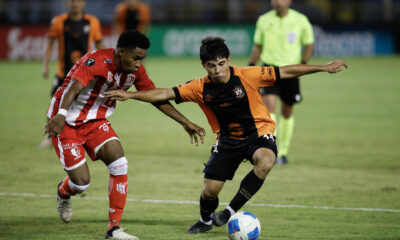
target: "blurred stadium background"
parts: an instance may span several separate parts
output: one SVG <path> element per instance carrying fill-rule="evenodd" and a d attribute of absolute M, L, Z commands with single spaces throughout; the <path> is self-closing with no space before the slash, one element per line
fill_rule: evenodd
<path fill-rule="evenodd" d="M 243 209 L 255 213 L 260 219 L 262 226 L 261 239 L 361 239 L 400 239 L 400 120 L 400 49 L 400 0 L 293 0 L 292 8 L 306 14 L 313 25 L 316 38 L 314 55 L 309 63 L 321 64 L 333 58 L 344 58 L 351 68 L 336 75 L 318 74 L 302 78 L 304 101 L 296 110 L 296 128 L 291 149 L 291 162 L 286 166 L 275 166 L 263 188 Z M 0 148 L 0 239 L 102 239 L 107 222 L 107 190 L 108 172 L 102 163 L 89 161 L 91 184 L 86 197 L 73 199 L 74 221 L 67 226 L 59 220 L 55 207 L 55 188 L 64 173 L 53 149 L 37 150 L 49 101 L 51 80 L 44 81 L 41 72 L 41 61 L 47 32 L 51 18 L 67 10 L 66 0 L 0 0 Z M 130 164 L 128 201 L 121 225 L 142 239 L 227 239 L 224 228 L 215 228 L 210 234 L 191 236 L 183 234 L 187 227 L 199 217 L 197 203 L 202 184 L 202 166 L 207 160 L 214 137 L 200 109 L 193 103 L 176 107 L 195 122 L 205 127 L 208 133 L 205 144 L 197 148 L 190 145 L 188 138 L 180 126 L 162 115 L 148 104 L 129 101 L 120 103 L 110 120 L 119 136 Z M 206 74 L 199 64 L 198 52 L 201 38 L 208 35 L 219 35 L 225 37 L 233 55 L 232 63 L 236 65 L 248 65 L 255 22 L 259 15 L 271 9 L 268 0 L 144 0 L 151 8 L 152 24 L 149 35 L 152 46 L 145 64 L 151 77 L 159 87 L 169 87 Z M 86 12 L 97 16 L 101 20 L 106 46 L 113 47 L 114 39 L 111 28 L 115 6 L 122 1 L 110 0 L 87 0 Z M 220 196 L 221 202 L 228 202 L 237 189 L 241 179 L 251 168 L 246 162 L 238 171 L 234 180 L 227 183 Z M 54 61 L 51 66 L 51 77 L 55 71 Z"/>
<path fill-rule="evenodd" d="M 152 20 L 152 27 L 150 33 L 152 44 L 150 55 L 165 56 L 197 56 L 200 37 L 210 34 L 218 34 L 225 37 L 234 55 L 248 55 L 251 49 L 254 27 L 257 17 L 271 8 L 268 0 L 220 0 L 216 1 L 210 0 L 197 1 L 193 0 L 145 0 L 150 5 Z M 400 0 L 294 0 L 292 7 L 308 16 L 313 25 L 316 39 L 315 46 L 315 56 L 330 56 L 334 55 L 359 56 L 369 56 L 399 53 L 400 31 Z M 48 25 L 52 17 L 67 10 L 65 0 L 1 0 L 0 5 L 0 59 L 21 60 L 41 59 L 43 46 Z M 113 46 L 111 31 L 115 7 L 121 1 L 111 0 L 87 0 L 87 5 L 85 11 L 98 17 L 102 23 L 105 42 L 108 47 Z"/>

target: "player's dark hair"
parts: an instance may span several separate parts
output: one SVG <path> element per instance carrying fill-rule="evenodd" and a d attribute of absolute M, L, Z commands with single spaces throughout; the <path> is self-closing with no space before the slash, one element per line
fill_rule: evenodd
<path fill-rule="evenodd" d="M 150 46 L 150 42 L 148 38 L 143 34 L 136 30 L 130 30 L 123 32 L 119 37 L 117 44 L 117 48 L 131 48 L 133 49 L 137 47 L 140 48 L 144 49 L 148 49 Z"/>
<path fill-rule="evenodd" d="M 230 56 L 230 52 L 226 44 L 224 39 L 219 37 L 207 37 L 202 40 L 202 43 L 200 49 L 200 58 L 203 64 L 210 60 L 215 60 L 219 58 L 227 58 Z"/>

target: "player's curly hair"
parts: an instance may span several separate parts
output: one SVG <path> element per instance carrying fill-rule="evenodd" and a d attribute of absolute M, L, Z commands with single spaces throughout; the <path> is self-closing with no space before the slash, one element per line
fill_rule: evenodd
<path fill-rule="evenodd" d="M 200 58 L 203 64 L 210 60 L 215 60 L 219 58 L 227 58 L 230 56 L 230 52 L 226 44 L 224 39 L 220 37 L 207 37 L 202 40 L 202 43 L 200 49 Z"/>
<path fill-rule="evenodd" d="M 148 38 L 143 34 L 136 30 L 129 30 L 124 32 L 119 36 L 119 38 L 117 44 L 117 48 L 133 48 L 133 49 L 137 47 L 144 49 L 148 49 L 150 46 L 150 42 Z"/>

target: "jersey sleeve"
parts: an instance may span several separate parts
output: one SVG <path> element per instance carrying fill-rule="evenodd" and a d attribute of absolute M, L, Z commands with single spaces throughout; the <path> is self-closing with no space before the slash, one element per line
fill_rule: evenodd
<path fill-rule="evenodd" d="M 261 23 L 262 21 L 258 18 L 255 29 L 254 38 L 253 37 L 254 44 L 261 45 L 263 44 L 264 38 L 264 33 L 262 29 Z"/>
<path fill-rule="evenodd" d="M 200 79 L 196 79 L 180 85 L 173 87 L 173 88 L 175 95 L 175 102 L 178 104 L 184 102 L 193 102 L 202 103 L 203 101 L 203 87 L 202 80 Z"/>
<path fill-rule="evenodd" d="M 58 17 L 54 17 L 51 22 L 51 24 L 48 33 L 48 37 L 53 38 L 57 38 L 61 35 L 62 27 L 62 23 L 60 18 Z"/>
<path fill-rule="evenodd" d="M 145 68 L 142 66 L 144 65 L 140 65 L 138 73 L 138 77 L 134 83 L 135 87 L 138 91 L 142 90 L 146 90 L 155 88 L 155 84 L 152 81 L 147 74 Z"/>
<path fill-rule="evenodd" d="M 302 32 L 301 37 L 301 41 L 302 45 L 306 45 L 313 44 L 314 42 L 314 38 L 313 29 L 311 24 L 307 18 L 308 17 L 304 17 L 303 29 Z"/>
<path fill-rule="evenodd" d="M 75 67 L 77 68 L 71 77 L 71 79 L 77 80 L 78 81 L 85 87 L 90 84 L 90 82 L 95 80 L 97 78 L 95 77 L 100 77 L 107 78 L 107 76 L 104 71 L 104 69 L 106 69 L 104 65 L 104 61 L 101 61 L 101 59 L 97 59 L 90 53 L 89 53 L 84 57 L 77 63 Z"/>
<path fill-rule="evenodd" d="M 148 6 L 146 4 L 142 3 L 143 4 L 139 5 L 138 10 L 139 10 L 141 15 L 141 19 L 140 19 L 143 24 L 145 24 L 149 23 L 151 19 L 150 10 Z"/>
<path fill-rule="evenodd" d="M 249 79 L 250 84 L 254 86 L 253 87 L 257 88 L 269 86 L 275 85 L 273 84 L 280 79 L 280 76 L 279 67 L 268 66 L 252 66 L 250 67 L 243 67 L 242 70 L 242 74 L 244 78 Z"/>
<path fill-rule="evenodd" d="M 97 42 L 101 41 L 102 39 L 101 25 L 99 19 L 93 16 L 91 19 L 91 28 L 93 32 L 93 40 Z"/>

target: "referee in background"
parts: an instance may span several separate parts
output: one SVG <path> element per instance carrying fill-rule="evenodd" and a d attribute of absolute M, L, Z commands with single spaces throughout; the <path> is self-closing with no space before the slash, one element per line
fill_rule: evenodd
<path fill-rule="evenodd" d="M 260 16 L 257 21 L 254 37 L 254 45 L 251 54 L 249 65 L 254 66 L 259 59 L 264 66 L 281 66 L 301 63 L 306 64 L 311 57 L 313 49 L 314 37 L 311 24 L 306 16 L 290 8 L 292 0 L 271 0 L 271 4 L 274 9 Z M 278 152 L 277 164 L 287 164 L 288 160 L 287 156 L 291 139 L 293 134 L 294 126 L 293 107 L 295 103 L 299 103 L 302 99 L 299 84 L 299 78 L 294 78 L 283 81 L 279 81 L 273 86 L 260 89 L 263 101 L 270 113 L 273 120 L 277 123 L 277 118 L 275 112 L 277 97 L 279 95 L 281 102 L 281 112 L 282 116 L 280 116 L 277 130 Z"/>

